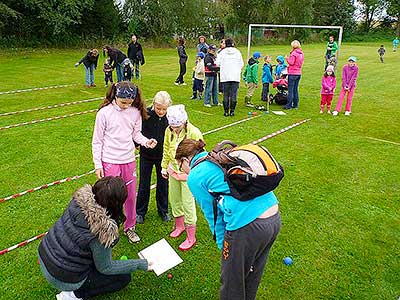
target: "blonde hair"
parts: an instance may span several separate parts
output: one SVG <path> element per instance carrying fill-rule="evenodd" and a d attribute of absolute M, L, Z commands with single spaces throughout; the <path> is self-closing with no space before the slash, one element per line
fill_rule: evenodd
<path fill-rule="evenodd" d="M 299 41 L 297 40 L 293 40 L 291 43 L 292 48 L 296 49 L 297 48 L 301 48 L 301 45 Z"/>
<path fill-rule="evenodd" d="M 164 105 L 168 107 L 172 105 L 172 102 L 171 97 L 168 92 L 164 91 L 161 91 L 157 92 L 153 99 L 153 107 L 155 103 L 162 105 Z"/>

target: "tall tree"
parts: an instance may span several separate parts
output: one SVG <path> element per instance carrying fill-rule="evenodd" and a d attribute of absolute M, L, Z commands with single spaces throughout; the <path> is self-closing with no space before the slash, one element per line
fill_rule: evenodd
<path fill-rule="evenodd" d="M 378 22 L 379 24 L 379 19 L 381 18 L 387 4 L 386 0 L 357 0 L 360 5 L 360 12 L 363 19 L 363 29 L 365 32 L 369 32 Z"/>
<path fill-rule="evenodd" d="M 400 34 L 400 1 L 398 0 L 389 0 L 387 12 L 389 16 L 390 16 L 395 20 L 396 24 L 396 36 L 399 36 Z"/>

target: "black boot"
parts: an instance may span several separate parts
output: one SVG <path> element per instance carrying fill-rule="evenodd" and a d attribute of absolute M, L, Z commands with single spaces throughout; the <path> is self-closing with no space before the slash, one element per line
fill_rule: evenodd
<path fill-rule="evenodd" d="M 230 116 L 234 116 L 235 106 L 236 108 L 236 102 L 232 102 L 231 104 L 230 111 Z"/>
<path fill-rule="evenodd" d="M 226 110 L 225 109 L 224 114 L 225 117 L 229 116 L 229 114 L 228 110 Z"/>

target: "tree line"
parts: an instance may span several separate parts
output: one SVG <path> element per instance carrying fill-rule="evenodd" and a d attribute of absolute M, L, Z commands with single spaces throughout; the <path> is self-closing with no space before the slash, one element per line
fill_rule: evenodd
<path fill-rule="evenodd" d="M 123 1 L 107 0 L 0 0 L 0 42 L 2 47 L 17 45 L 24 46 L 47 45 L 82 45 L 86 40 L 91 42 L 98 40 L 112 42 L 122 38 L 126 39 L 130 34 L 135 33 L 141 37 L 155 42 L 168 43 L 173 37 L 182 35 L 188 38 L 193 38 L 201 34 L 218 39 L 225 34 L 246 35 L 248 24 L 253 23 L 326 25 L 344 25 L 345 39 L 357 34 L 367 34 L 378 31 L 385 31 L 398 36 L 400 28 L 400 0 L 358 0 L 356 6 L 353 0 L 127 0 Z"/>

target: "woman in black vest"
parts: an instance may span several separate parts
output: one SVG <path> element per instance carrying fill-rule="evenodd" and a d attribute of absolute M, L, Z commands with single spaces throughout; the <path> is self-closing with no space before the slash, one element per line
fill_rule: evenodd
<path fill-rule="evenodd" d="M 59 300 L 87 299 L 100 294 L 117 291 L 128 285 L 131 279 L 130 273 L 138 269 L 152 271 L 151 263 L 144 259 L 112 261 L 111 251 L 119 239 L 119 226 L 124 220 L 123 205 L 127 195 L 126 187 L 122 178 L 109 176 L 99 179 L 93 187 L 87 184 L 75 192 L 68 206 L 64 212 L 41 242 L 39 248 L 39 261 L 42 272 L 51 285 L 61 291 L 56 297 Z"/>

